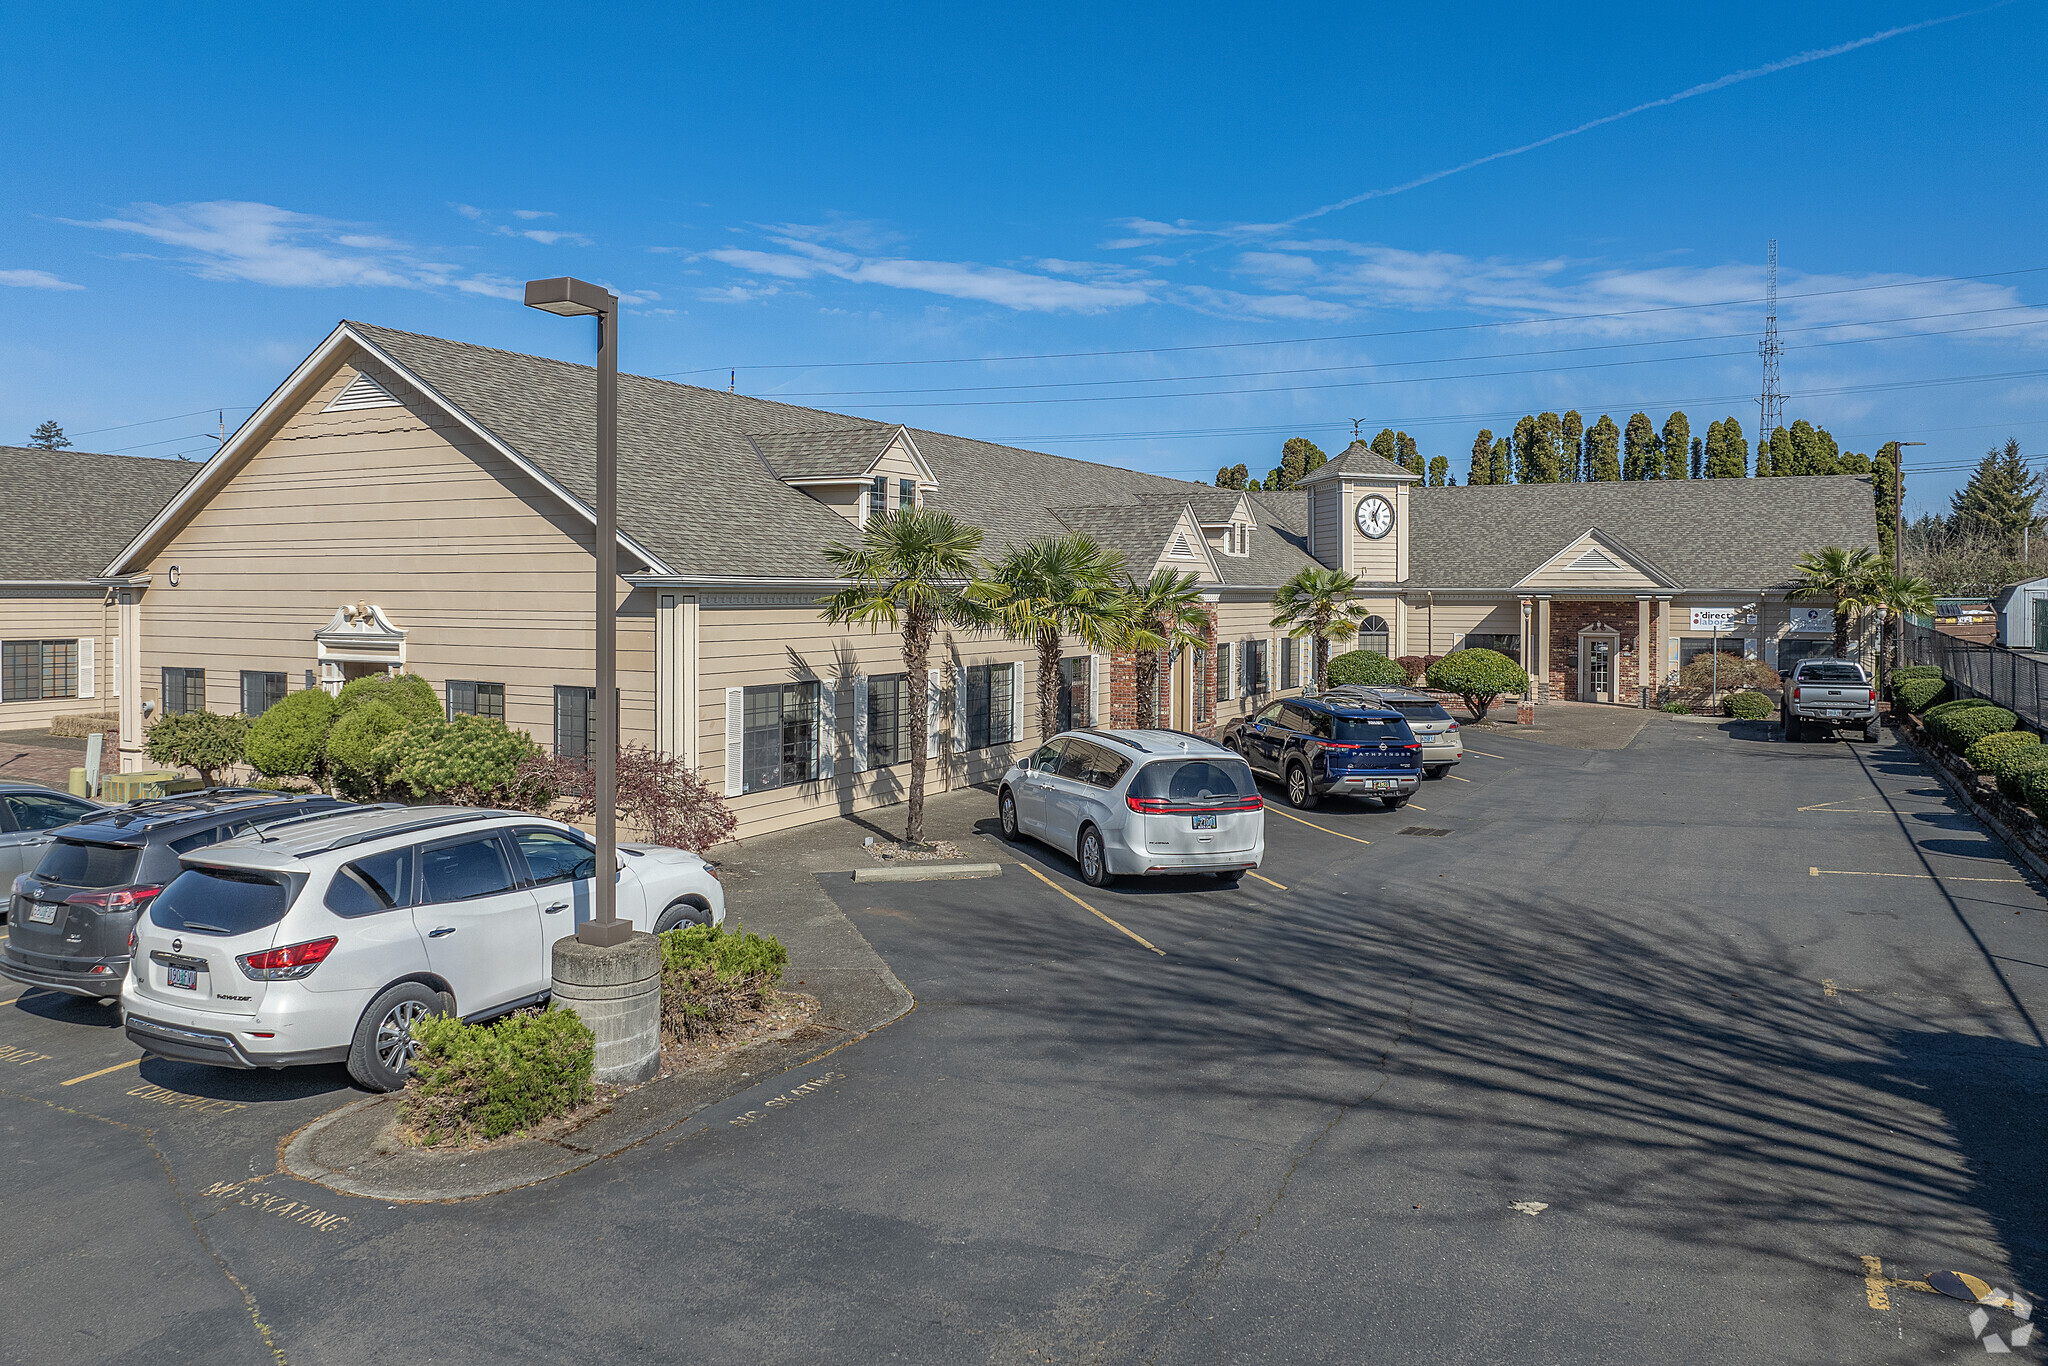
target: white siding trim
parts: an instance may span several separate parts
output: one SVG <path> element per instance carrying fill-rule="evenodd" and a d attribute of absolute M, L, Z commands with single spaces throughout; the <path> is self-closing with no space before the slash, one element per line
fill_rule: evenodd
<path fill-rule="evenodd" d="M 967 747 L 967 692 L 964 666 L 956 663 L 951 666 L 952 699 L 951 704 L 952 730 L 952 748 L 955 753 L 964 753 Z"/>
<path fill-rule="evenodd" d="M 927 705 L 927 760 L 937 755 L 940 721 L 941 670 L 936 667 L 928 668 Z"/>
<path fill-rule="evenodd" d="M 1020 663 L 1009 664 L 1011 701 L 1009 719 L 1009 733 L 1012 743 L 1018 742 L 1021 735 L 1021 689 L 1020 684 L 1023 677 L 1023 669 Z"/>
<path fill-rule="evenodd" d="M 1217 658 L 1216 666 L 1220 695 L 1218 701 L 1233 701 L 1237 694 L 1236 684 L 1237 679 L 1232 670 L 1240 666 L 1231 642 L 1219 641 L 1216 645 Z"/>
<path fill-rule="evenodd" d="M 110 647 L 107 665 L 109 672 L 109 683 L 108 696 L 118 698 L 121 694 L 121 639 L 118 634 L 110 637 Z"/>
<path fill-rule="evenodd" d="M 77 698 L 88 699 L 95 697 L 94 639 L 89 637 L 79 638 L 76 643 L 77 659 Z"/>
<path fill-rule="evenodd" d="M 732 797 L 741 795 L 743 786 L 743 742 L 744 688 L 730 687 L 725 690 L 725 796 Z"/>
<path fill-rule="evenodd" d="M 1102 711 L 1099 700 L 1100 668 L 1100 658 L 1098 654 L 1091 653 L 1088 658 L 1086 723 L 1091 727 L 1101 724 Z"/>
<path fill-rule="evenodd" d="M 856 674 L 852 680 L 853 708 L 851 756 L 853 773 L 865 772 L 869 767 L 869 678 L 864 674 Z"/>
<path fill-rule="evenodd" d="M 835 776 L 837 741 L 837 713 L 840 690 L 836 679 L 821 679 L 817 741 L 817 776 L 822 780 L 829 780 Z"/>

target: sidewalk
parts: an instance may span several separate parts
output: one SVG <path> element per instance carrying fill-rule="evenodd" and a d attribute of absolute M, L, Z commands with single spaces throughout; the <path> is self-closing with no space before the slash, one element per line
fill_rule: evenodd
<path fill-rule="evenodd" d="M 1490 710 L 1487 722 L 1476 725 L 1467 720 L 1462 705 L 1454 700 L 1447 705 L 1468 738 L 1492 732 L 1549 744 L 1595 750 L 1625 749 L 1652 719 L 1665 719 L 1662 713 L 1618 705 L 1562 701 L 1543 702 L 1535 708 L 1535 725 L 1525 726 L 1514 724 L 1514 704 L 1503 702 Z"/>

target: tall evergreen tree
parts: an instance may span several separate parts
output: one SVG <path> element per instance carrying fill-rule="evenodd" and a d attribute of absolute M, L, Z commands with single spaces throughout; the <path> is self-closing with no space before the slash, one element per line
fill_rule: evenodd
<path fill-rule="evenodd" d="M 1849 475 L 1869 475 L 1872 471 L 1871 457 L 1864 453 L 1844 451 L 1838 456 L 1835 473 Z"/>
<path fill-rule="evenodd" d="M 1249 478 L 1249 472 L 1246 466 L 1241 463 L 1233 467 L 1224 467 L 1219 470 L 1214 485 L 1219 488 L 1241 490 L 1245 489 Z"/>
<path fill-rule="evenodd" d="M 1449 461 L 1447 457 L 1439 455 L 1429 459 L 1427 469 L 1427 479 L 1429 487 L 1445 487 L 1449 481 Z"/>
<path fill-rule="evenodd" d="M 2036 515 L 2036 503 L 2043 491 L 2043 476 L 2029 469 L 2016 438 L 2011 438 L 2002 448 L 1994 447 L 1987 452 L 1963 488 L 1951 496 L 1950 530 L 1958 535 L 1980 537 L 2004 548 L 2009 553 L 2019 552 L 2023 531 L 2040 528 L 2046 520 Z"/>
<path fill-rule="evenodd" d="M 1481 429 L 1475 438 L 1471 451 L 1467 482 L 1468 486 L 1492 484 L 1492 452 L 1493 434 L 1490 429 Z"/>
<path fill-rule="evenodd" d="M 1688 417 L 1683 411 L 1675 411 L 1668 416 L 1660 437 L 1660 448 L 1662 455 L 1662 477 L 1668 479 L 1683 479 L 1687 477 L 1688 459 L 1690 454 L 1691 434 Z"/>
<path fill-rule="evenodd" d="M 1646 414 L 1639 411 L 1631 416 L 1625 429 L 1622 477 L 1629 482 L 1656 479 L 1662 475 L 1661 451 L 1655 430 Z"/>
<path fill-rule="evenodd" d="M 1900 445 L 1895 441 L 1881 446 L 1872 462 L 1875 510 L 1882 557 L 1888 567 L 1897 563 L 1897 461 L 1901 453 Z"/>
<path fill-rule="evenodd" d="M 1560 450 L 1562 437 L 1560 421 L 1556 412 L 1545 412 L 1537 416 L 1529 449 L 1528 471 L 1524 477 L 1525 482 L 1557 483 L 1561 479 Z"/>
<path fill-rule="evenodd" d="M 1704 444 L 1702 475 L 1708 478 L 1744 477 L 1746 473 L 1746 455 L 1736 455 L 1730 428 L 1734 428 L 1735 439 L 1739 439 L 1739 429 L 1732 418 L 1711 423 Z"/>
<path fill-rule="evenodd" d="M 1525 415 L 1514 427 L 1512 441 L 1516 482 L 1525 483 L 1538 482 L 1532 473 L 1533 449 L 1536 439 L 1536 421 L 1533 415 Z"/>
<path fill-rule="evenodd" d="M 1789 466 L 1779 458 L 1785 453 L 1777 441 L 1773 441 L 1773 466 L 1775 475 L 1815 476 L 1839 473 L 1839 448 L 1834 438 L 1823 429 L 1818 429 L 1804 419 L 1798 419 L 1786 430 L 1789 446 Z"/>
<path fill-rule="evenodd" d="M 1692 440 L 1690 477 L 1696 479 L 1704 477 L 1704 443 L 1702 438 L 1695 436 Z"/>
<path fill-rule="evenodd" d="M 1717 476 L 1710 473 L 1709 477 L 1729 477 L 1742 478 L 1748 475 L 1749 454 L 1747 439 L 1738 418 L 1731 415 L 1724 419 L 1722 424 L 1725 465 L 1723 475 Z"/>
<path fill-rule="evenodd" d="M 1561 422 L 1562 442 L 1560 454 L 1560 477 L 1563 482 L 1581 482 L 1584 478 L 1584 432 L 1582 415 L 1576 410 L 1571 410 L 1564 413 Z"/>
<path fill-rule="evenodd" d="M 1491 470 L 1490 481 L 1495 484 L 1504 485 L 1511 482 L 1510 472 L 1512 453 L 1510 440 L 1504 436 L 1495 440 L 1491 449 Z"/>
<path fill-rule="evenodd" d="M 1391 462 L 1398 463 L 1400 454 L 1398 435 L 1392 428 L 1383 428 L 1371 441 L 1370 448 L 1374 453 Z"/>
<path fill-rule="evenodd" d="M 1586 437 L 1586 478 L 1590 481 L 1619 481 L 1623 475 L 1619 459 L 1620 432 L 1609 415 L 1603 413 Z"/>
<path fill-rule="evenodd" d="M 48 420 L 36 428 L 29 438 L 29 445 L 34 448 L 50 451 L 68 448 L 73 444 L 67 439 L 61 426 L 54 420 Z"/>
<path fill-rule="evenodd" d="M 1396 433 L 1398 457 L 1397 462 L 1415 474 L 1422 475 L 1426 473 L 1426 463 L 1420 454 L 1417 442 L 1404 431 Z"/>
<path fill-rule="evenodd" d="M 1780 428 L 1774 433 L 1767 432 L 1760 435 L 1758 442 L 1754 473 L 1757 478 L 1777 477 L 1781 472 L 1776 468 L 1776 453 L 1773 446 L 1782 436 L 1784 429 Z"/>
<path fill-rule="evenodd" d="M 1299 474 L 1295 476 L 1297 481 L 1327 463 L 1328 457 L 1313 441 L 1302 437 L 1288 439 L 1283 446 L 1283 467 L 1287 464 L 1289 455 L 1299 456 Z"/>

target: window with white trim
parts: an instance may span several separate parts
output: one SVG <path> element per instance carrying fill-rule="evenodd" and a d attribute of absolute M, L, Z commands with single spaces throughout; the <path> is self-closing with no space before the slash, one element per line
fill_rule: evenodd
<path fill-rule="evenodd" d="M 906 674 L 870 677 L 867 689 L 868 725 L 868 759 L 870 767 L 884 767 L 908 761 L 910 754 L 909 698 Z"/>
<path fill-rule="evenodd" d="M 205 673 L 203 669 L 167 666 L 162 669 L 162 709 L 164 714 L 182 714 L 205 710 Z"/>
<path fill-rule="evenodd" d="M 252 718 L 260 716 L 271 707 L 282 701 L 286 692 L 286 675 L 282 672 L 250 671 L 244 670 L 240 674 L 241 713 Z"/>
<path fill-rule="evenodd" d="M 815 779 L 818 774 L 818 735 L 821 686 L 817 681 L 748 687 L 743 694 L 742 768 L 744 792 L 762 791 Z"/>
<path fill-rule="evenodd" d="M 479 715 L 503 721 L 505 714 L 504 684 L 497 682 L 449 679 L 445 685 L 446 714 L 450 720 L 459 715 Z"/>
<path fill-rule="evenodd" d="M 0 645 L 0 701 L 24 701 L 78 696 L 78 641 L 74 639 L 55 640 L 8 641 Z"/>
<path fill-rule="evenodd" d="M 870 521 L 878 520 L 886 516 L 888 509 L 888 478 L 884 476 L 874 476 L 871 482 L 868 498 L 868 510 Z"/>
<path fill-rule="evenodd" d="M 966 717 L 967 749 L 979 749 L 1009 743 L 1015 738 L 1011 732 L 1012 703 L 1014 692 L 1015 664 L 973 665 L 966 668 Z"/>

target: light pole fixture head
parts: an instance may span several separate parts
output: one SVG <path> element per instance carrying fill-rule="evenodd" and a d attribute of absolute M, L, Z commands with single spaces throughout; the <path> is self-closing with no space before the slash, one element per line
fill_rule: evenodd
<path fill-rule="evenodd" d="M 526 282 L 524 301 L 526 305 L 561 316 L 614 315 L 618 306 L 617 298 L 601 286 L 572 277 L 556 277 Z"/>

